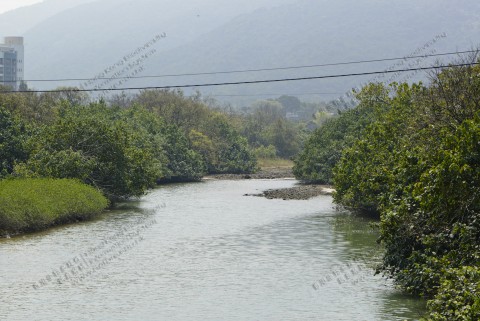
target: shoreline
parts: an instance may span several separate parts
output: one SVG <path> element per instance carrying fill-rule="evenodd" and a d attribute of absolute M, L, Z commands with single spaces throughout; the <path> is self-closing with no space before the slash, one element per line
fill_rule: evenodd
<path fill-rule="evenodd" d="M 291 167 L 265 167 L 255 173 L 249 174 L 213 174 L 205 176 L 202 180 L 232 180 L 255 179 L 295 179 Z"/>
<path fill-rule="evenodd" d="M 335 190 L 330 186 L 324 185 L 298 185 L 290 188 L 270 189 L 258 194 L 245 194 L 244 196 L 264 197 L 268 199 L 296 200 L 307 200 L 315 197 L 327 195 L 325 196 L 332 196 Z"/>
<path fill-rule="evenodd" d="M 242 196 L 264 197 L 268 199 L 299 200 L 306 200 L 323 195 L 332 195 L 334 190 L 331 186 L 323 185 L 314 185 L 298 183 L 294 186 L 289 188 L 270 189 L 258 194 L 246 194 Z M 272 180 L 276 179 L 295 180 L 291 167 L 266 167 L 253 174 L 216 174 L 205 176 L 202 180 L 208 181 L 209 180 Z M 0 239 L 8 238 L 40 231 L 47 230 L 52 227 L 76 222 L 83 220 L 78 214 L 72 219 L 56 220 L 42 227 L 43 228 L 29 226 L 16 229 L 4 229 L 0 230 Z M 84 216 L 89 217 L 95 216 L 93 213 Z"/>
<path fill-rule="evenodd" d="M 332 186 L 326 185 L 305 184 L 299 183 L 295 186 L 290 188 L 270 189 L 258 194 L 245 194 L 244 196 L 264 197 L 268 199 L 299 200 L 307 200 L 318 196 L 327 195 L 331 196 L 335 191 Z M 264 167 L 259 172 L 252 174 L 215 174 L 204 177 L 203 180 L 235 180 L 258 179 L 288 179 L 295 180 L 291 167 Z"/>

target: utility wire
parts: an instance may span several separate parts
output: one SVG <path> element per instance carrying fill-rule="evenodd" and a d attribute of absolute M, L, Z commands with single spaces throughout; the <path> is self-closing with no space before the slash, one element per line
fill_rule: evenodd
<path fill-rule="evenodd" d="M 155 78 L 172 77 L 191 76 L 210 75 L 225 74 L 246 73 L 251 72 L 272 71 L 285 70 L 300 69 L 322 67 L 333 66 L 350 65 L 368 63 L 393 61 L 398 60 L 407 60 L 411 59 L 435 57 L 478 52 L 477 50 L 469 50 L 465 51 L 461 51 L 424 55 L 378 59 L 331 63 L 310 65 L 269 68 L 253 69 L 227 71 L 209 72 L 194 73 L 174 74 L 154 75 L 136 76 L 93 78 L 75 78 L 53 79 L 42 79 L 22 80 L 26 82 L 55 82 L 78 81 L 114 80 L 127 79 L 138 79 Z M 9 81 L 13 83 L 17 81 Z"/>
<path fill-rule="evenodd" d="M 413 68 L 382 71 L 365 72 L 359 73 L 340 74 L 321 76 L 276 79 L 262 80 L 246 81 L 234 82 L 212 83 L 201 84 L 179 85 L 158 86 L 140 87 L 113 88 L 83 89 L 67 89 L 45 90 L 10 91 L 4 91 L 0 93 L 40 93 L 63 92 L 95 92 L 137 90 L 160 89 L 169 89 L 190 88 L 207 87 L 233 85 L 265 83 L 270 83 L 309 80 L 326 79 L 360 76 L 380 74 L 398 73 L 427 70 L 434 70 L 452 67 L 461 67 L 479 65 L 480 63 L 470 63 L 466 64 L 454 64 L 438 66 Z"/>
<path fill-rule="evenodd" d="M 313 95 L 341 95 L 345 93 L 337 92 L 338 93 L 333 92 L 324 92 L 322 93 L 275 93 L 255 94 L 205 94 L 206 96 L 219 97 L 247 97 L 268 96 L 280 96 L 284 95 L 288 96 L 292 96 Z"/>

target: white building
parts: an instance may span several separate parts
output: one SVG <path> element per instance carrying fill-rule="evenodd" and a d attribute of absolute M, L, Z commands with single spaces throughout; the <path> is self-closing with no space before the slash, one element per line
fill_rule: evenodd
<path fill-rule="evenodd" d="M 24 50 L 23 37 L 5 37 L 4 44 L 0 43 L 0 84 L 2 85 L 11 86 L 14 90 L 18 90 L 21 83 L 24 79 Z"/>

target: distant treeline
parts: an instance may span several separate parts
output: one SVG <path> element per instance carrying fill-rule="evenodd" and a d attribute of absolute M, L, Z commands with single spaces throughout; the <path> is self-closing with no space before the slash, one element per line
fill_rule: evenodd
<path fill-rule="evenodd" d="M 427 320 L 480 320 L 480 65 L 449 68 L 432 75 L 428 86 L 417 84 L 367 85 L 357 96 L 359 106 L 327 122 L 308 139 L 305 149 L 296 160 L 294 170 L 297 177 L 306 181 L 335 184 L 335 202 L 351 209 L 380 216 L 381 241 L 386 250 L 380 271 L 394 278 L 402 288 L 411 293 L 425 296 L 430 299 Z M 478 55 L 466 61 L 478 62 Z"/>

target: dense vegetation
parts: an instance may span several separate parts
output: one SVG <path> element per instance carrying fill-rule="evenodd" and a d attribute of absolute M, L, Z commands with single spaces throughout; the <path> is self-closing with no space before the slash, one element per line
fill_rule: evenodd
<path fill-rule="evenodd" d="M 365 127 L 374 121 L 387 107 L 388 94 L 381 85 L 372 84 L 365 88 L 358 95 L 360 102 L 356 108 L 340 113 L 340 117 L 327 119 L 308 139 L 303 150 L 297 157 L 293 171 L 296 177 L 301 180 L 315 183 L 328 184 L 333 184 L 333 169 L 341 157 L 343 151 L 346 147 L 351 145 L 361 134 Z"/>
<path fill-rule="evenodd" d="M 286 117 L 288 113 L 298 115 L 301 111 L 301 105 L 295 106 L 296 108 L 289 109 L 285 101 L 287 97 L 285 96 L 279 101 L 275 100 L 267 101 L 261 101 L 254 104 L 247 113 L 242 124 L 241 132 L 247 138 L 249 145 L 253 148 L 256 155 L 261 158 L 280 158 L 287 159 L 296 155 L 301 149 L 304 138 L 304 123 L 300 122 L 296 123 L 287 119 Z"/>
<path fill-rule="evenodd" d="M 41 178 L 64 179 L 74 179 L 98 189 L 112 202 L 139 196 L 157 184 L 172 182 L 197 181 L 207 174 L 237 173 L 241 174 L 257 171 L 257 158 L 261 158 L 263 163 L 285 163 L 300 151 L 309 130 L 320 125 L 331 115 L 324 104 L 304 103 L 294 97 L 282 96 L 277 99 L 262 101 L 241 110 L 234 110 L 219 106 L 214 100 L 202 98 L 199 94 L 187 97 L 181 91 L 159 90 L 145 90 L 133 95 L 122 94 L 111 97 L 108 101 L 95 99 L 74 88 L 60 88 L 55 92 L 40 93 L 30 92 L 1 94 L 6 87 L 0 90 L 0 179 L 12 178 L 33 179 Z"/>
<path fill-rule="evenodd" d="M 73 180 L 31 179 L 17 179 L 13 180 L 6 180 L 0 181 L 0 235 L 41 230 L 53 225 L 87 219 L 102 212 L 108 205 L 107 199 L 99 192 L 95 189 Z"/>
<path fill-rule="evenodd" d="M 331 111 L 335 108 L 322 103 L 308 103 L 300 101 L 297 97 L 284 95 L 275 99 L 261 100 L 254 103 L 248 107 L 237 109 L 229 108 L 229 114 L 237 131 L 246 139 L 250 149 L 256 157 L 260 164 L 270 167 L 280 166 L 291 167 L 291 160 L 301 151 L 309 133 L 322 124 L 334 114 Z"/>
<path fill-rule="evenodd" d="M 184 97 L 181 92 L 165 91 L 145 91 L 125 101 L 118 98 L 109 104 L 103 101 L 88 103 L 89 98 L 73 88 L 63 92 L 39 94 L 0 94 L 1 129 L 0 147 L 2 151 L 0 175 L 30 178 L 42 177 L 55 178 L 73 178 L 100 189 L 110 200 L 125 199 L 134 196 L 139 196 L 159 182 L 198 180 L 207 173 L 247 173 L 256 170 L 256 162 L 245 139 L 236 130 L 227 114 L 209 108 L 196 97 Z"/>
<path fill-rule="evenodd" d="M 92 209 L 91 203 L 82 203 L 82 193 L 80 183 L 91 186 L 113 202 L 139 196 L 159 183 L 198 180 L 208 173 L 249 173 L 256 170 L 257 164 L 246 139 L 238 133 L 234 119 L 224 112 L 210 108 L 197 97 L 184 97 L 181 92 L 167 91 L 145 91 L 127 99 L 119 97 L 109 103 L 102 100 L 90 103 L 90 97 L 72 88 L 65 88 L 60 92 L 37 94 L 32 92 L 0 94 L 0 176 L 5 182 L 2 188 L 14 186 L 18 189 L 14 196 L 11 189 L 5 191 L 9 206 L 0 208 L 0 226 L 7 231 L 24 231 L 35 230 L 75 218 L 88 216 L 78 208 L 85 204 L 85 212 Z M 72 186 L 72 191 L 78 191 L 78 200 L 73 199 L 75 194 L 62 194 L 59 189 L 62 183 L 65 190 Z M 32 206 L 39 211 L 31 210 L 36 219 L 30 219 L 23 206 Z M 29 202 L 23 201 L 38 190 L 43 189 L 51 194 L 40 193 Z M 77 181 L 70 186 L 63 179 L 73 179 Z M 19 202 L 18 211 L 11 206 Z M 69 200 L 71 207 L 67 205 L 61 200 Z M 99 205 L 91 214 L 98 212 Z"/>
<path fill-rule="evenodd" d="M 433 75 L 429 86 L 397 84 L 387 87 L 372 84 L 358 94 L 359 106 L 355 109 L 345 113 L 315 132 L 308 142 L 305 150 L 296 161 L 296 174 L 303 179 L 334 183 L 336 190 L 335 201 L 350 208 L 380 216 L 381 242 L 385 245 L 386 251 L 381 269 L 408 292 L 430 298 L 428 320 L 480 320 L 480 139 L 480 67 L 478 66 L 452 67 Z"/>
<path fill-rule="evenodd" d="M 256 170 L 256 161 L 251 153 L 247 142 L 234 127 L 233 121 L 229 115 L 219 109 L 211 108 L 204 103 L 198 94 L 191 97 L 185 97 L 181 91 L 170 91 L 166 90 L 156 91 L 141 91 L 143 92 L 123 100 L 118 97 L 112 100 L 113 105 L 127 106 L 136 105 L 143 106 L 146 110 L 174 128 L 178 128 L 185 137 L 189 147 L 202 156 L 208 173 L 248 173 Z M 170 143 L 178 141 L 180 137 L 170 137 Z M 178 148 L 172 148 L 172 152 L 179 153 Z"/>
<path fill-rule="evenodd" d="M 21 121 L 17 118 L 13 116 L 6 110 L 0 107 L 0 156 L 1 154 L 0 163 L 0 179 L 13 171 L 13 167 L 16 161 L 25 160 L 27 157 L 24 146 L 25 136 L 27 132 Z"/>

